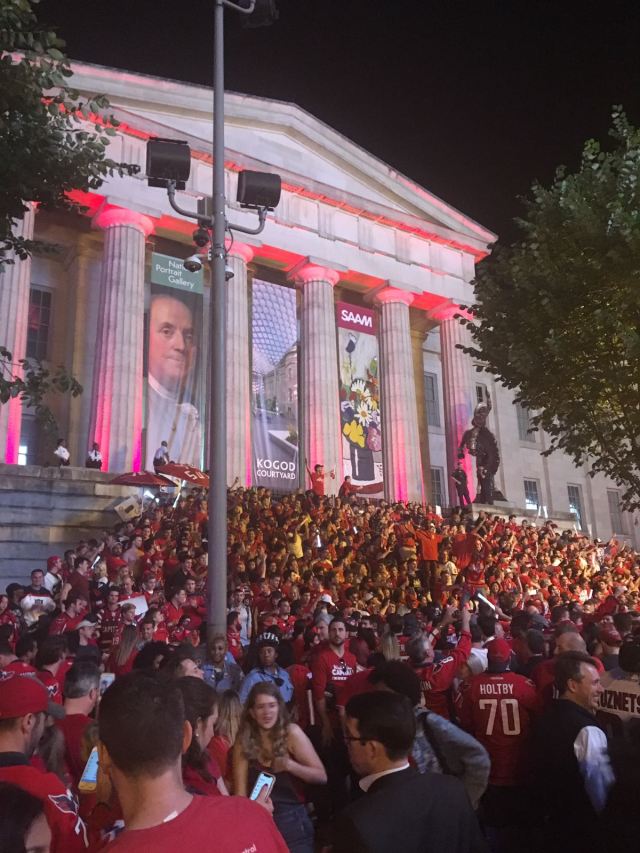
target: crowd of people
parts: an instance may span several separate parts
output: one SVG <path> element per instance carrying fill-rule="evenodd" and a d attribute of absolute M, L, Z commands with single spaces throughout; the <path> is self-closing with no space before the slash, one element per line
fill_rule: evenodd
<path fill-rule="evenodd" d="M 226 633 L 207 632 L 207 497 L 197 489 L 165 504 L 152 501 L 140 517 L 48 560 L 24 585 L 11 583 L 0 602 L 0 851 L 171 850 L 193 843 L 203 851 L 377 851 L 493 851 L 583 851 L 587 844 L 617 850 L 638 837 L 640 763 L 640 555 L 619 541 L 601 542 L 546 521 L 535 524 L 454 507 L 444 518 L 428 505 L 371 503 L 345 481 L 338 497 L 325 497 L 322 466 L 315 466 L 312 490 L 275 497 L 265 488 L 232 488 L 228 494 L 228 612 Z"/>

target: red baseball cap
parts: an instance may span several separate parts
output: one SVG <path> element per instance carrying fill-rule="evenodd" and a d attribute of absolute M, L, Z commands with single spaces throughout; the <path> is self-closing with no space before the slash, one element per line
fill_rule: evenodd
<path fill-rule="evenodd" d="M 32 675 L 27 675 L 6 671 L 0 674 L 0 720 L 13 719 L 32 713 L 44 712 L 59 720 L 66 715 L 62 706 L 50 700 L 49 693 L 45 685 Z"/>
<path fill-rule="evenodd" d="M 490 641 L 486 646 L 489 661 L 493 661 L 505 663 L 509 662 L 511 658 L 512 650 L 508 642 L 501 638 L 497 638 Z"/>
<path fill-rule="evenodd" d="M 58 556 L 53 555 L 55 556 L 50 556 L 47 560 L 47 568 L 50 569 L 54 564 L 55 566 L 56 562 L 61 560 L 62 559 Z"/>

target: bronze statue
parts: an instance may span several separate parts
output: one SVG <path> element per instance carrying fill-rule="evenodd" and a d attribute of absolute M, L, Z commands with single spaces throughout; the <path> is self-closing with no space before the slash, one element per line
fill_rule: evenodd
<path fill-rule="evenodd" d="M 487 395 L 487 402 L 477 404 L 472 420 L 472 427 L 464 432 L 458 448 L 458 459 L 464 459 L 465 449 L 472 456 L 476 457 L 476 470 L 478 481 L 478 493 L 476 500 L 481 503 L 492 504 L 494 499 L 494 478 L 500 463 L 499 449 L 494 435 L 486 426 L 486 421 L 491 408 L 491 400 Z"/>

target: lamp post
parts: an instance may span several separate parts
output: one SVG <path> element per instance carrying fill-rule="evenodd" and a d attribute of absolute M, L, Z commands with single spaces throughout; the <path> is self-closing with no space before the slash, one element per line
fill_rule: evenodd
<path fill-rule="evenodd" d="M 211 239 L 210 253 L 212 277 L 210 306 L 209 365 L 209 466 L 210 482 L 208 504 L 208 573 L 207 620 L 209 636 L 219 633 L 226 634 L 227 566 L 226 401 L 226 307 L 225 234 L 228 229 L 248 234 L 259 234 L 265 226 L 267 212 L 279 203 L 281 185 L 279 176 L 246 171 L 239 174 L 237 199 L 242 206 L 257 210 L 260 224 L 255 228 L 229 224 L 226 220 L 224 182 L 224 8 L 251 16 L 257 5 L 264 6 L 264 0 L 214 0 L 213 115 L 213 175 L 211 215 L 184 210 L 178 204 L 175 197 L 176 189 L 183 189 L 190 167 L 190 151 L 186 165 L 184 151 L 185 143 L 174 140 L 149 140 L 147 148 L 147 175 L 151 186 L 165 186 L 171 206 L 180 214 L 197 220 L 199 226 L 194 235 L 194 242 L 203 249 Z M 170 154 L 172 147 L 175 151 L 175 159 Z"/>

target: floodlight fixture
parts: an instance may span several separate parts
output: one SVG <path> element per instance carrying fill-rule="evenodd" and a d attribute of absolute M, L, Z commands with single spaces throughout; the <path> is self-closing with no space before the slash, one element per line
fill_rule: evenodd
<path fill-rule="evenodd" d="M 281 193 L 281 177 L 275 174 L 244 170 L 239 173 L 237 191 L 237 201 L 242 207 L 258 209 L 273 210 L 279 204 Z"/>
<path fill-rule="evenodd" d="M 244 17 L 242 23 L 245 28 L 256 28 L 270 25 L 279 18 L 276 0 L 255 0 L 255 4 L 252 12 Z M 239 5 L 247 9 L 250 7 L 252 0 L 239 0 Z"/>
<path fill-rule="evenodd" d="M 175 189 L 184 190 L 190 174 L 191 160 L 191 152 L 188 143 L 182 140 L 158 138 L 148 139 L 147 146 L 147 152 L 146 173 L 149 187 L 167 188 L 171 181 L 174 185 Z"/>

